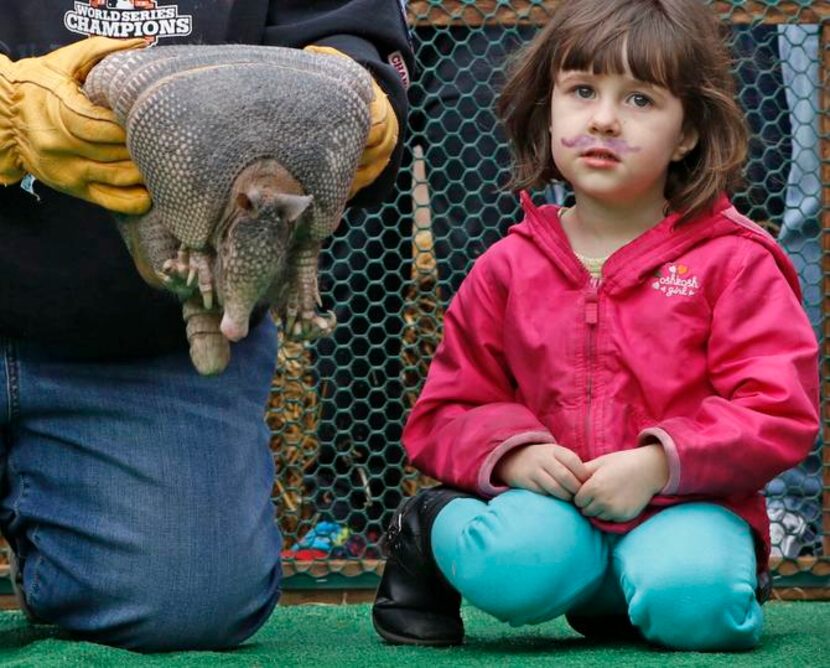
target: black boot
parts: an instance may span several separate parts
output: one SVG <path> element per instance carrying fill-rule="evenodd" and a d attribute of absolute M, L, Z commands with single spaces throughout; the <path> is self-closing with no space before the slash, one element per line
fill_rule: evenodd
<path fill-rule="evenodd" d="M 387 561 L 372 610 L 373 627 L 388 643 L 433 646 L 456 645 L 462 643 L 464 632 L 460 611 L 461 596 L 450 585 L 439 570 L 432 555 L 430 535 L 433 523 L 441 509 L 456 498 L 472 498 L 469 494 L 443 486 L 422 490 L 416 495 L 404 501 L 393 516 L 384 538 Z"/>

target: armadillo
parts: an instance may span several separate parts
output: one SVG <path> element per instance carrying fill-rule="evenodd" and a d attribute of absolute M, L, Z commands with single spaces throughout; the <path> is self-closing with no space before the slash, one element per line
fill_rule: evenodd
<path fill-rule="evenodd" d="M 267 302 L 281 315 L 287 334 L 306 338 L 331 333 L 335 316 L 315 313 L 320 300 L 317 282 L 317 264 L 322 241 L 337 228 L 369 129 L 369 106 L 372 96 L 370 75 L 351 59 L 278 47 L 193 45 L 120 52 L 107 57 L 89 73 L 83 90 L 94 103 L 111 108 L 126 130 L 128 151 L 143 175 L 154 206 L 144 217 L 118 217 L 119 228 L 141 274 L 149 283 L 169 289 L 181 297 L 193 364 L 203 374 L 221 373 L 229 361 L 229 343 L 245 337 L 253 308 Z"/>

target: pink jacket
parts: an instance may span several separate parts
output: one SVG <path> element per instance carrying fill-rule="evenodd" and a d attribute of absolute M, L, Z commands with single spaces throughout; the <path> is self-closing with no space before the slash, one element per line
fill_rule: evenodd
<path fill-rule="evenodd" d="M 584 462 L 606 453 L 659 441 L 668 455 L 671 478 L 640 516 L 625 524 L 593 520 L 603 531 L 626 533 L 664 507 L 691 500 L 711 500 L 742 516 L 757 533 L 759 568 L 765 569 L 769 552 L 769 525 L 761 490 L 772 478 L 805 458 L 818 432 L 818 352 L 816 339 L 801 306 L 797 275 L 785 254 L 765 231 L 739 214 L 724 196 L 711 214 L 676 227 L 674 214 L 608 258 L 600 281 L 593 280 L 572 251 L 559 222 L 557 206 L 535 207 L 523 192 L 524 219 L 477 261 L 446 313 L 443 340 L 432 361 L 426 383 L 405 427 L 403 441 L 413 465 L 444 482 L 489 498 L 503 490 L 491 477 L 496 462 L 509 451 L 524 444 L 554 442 L 572 448 Z"/>

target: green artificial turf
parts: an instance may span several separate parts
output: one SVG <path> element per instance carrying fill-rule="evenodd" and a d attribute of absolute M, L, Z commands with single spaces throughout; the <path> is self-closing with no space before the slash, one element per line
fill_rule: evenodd
<path fill-rule="evenodd" d="M 766 604 L 767 624 L 761 646 L 752 652 L 736 654 L 673 653 L 643 644 L 591 643 L 569 629 L 563 619 L 532 627 L 513 629 L 472 608 L 463 610 L 468 638 L 463 646 L 449 649 L 429 649 L 385 646 L 373 632 L 369 618 L 370 605 L 325 606 L 317 605 L 279 607 L 266 625 L 242 647 L 228 652 L 185 652 L 147 656 L 70 639 L 51 627 L 30 627 L 19 612 L 0 613 L 0 665 L 5 666 L 185 666 L 301 666 L 305 668 L 329 667 L 414 666 L 529 666 L 639 668 L 654 666 L 741 666 L 787 668 L 830 667 L 830 603 L 773 603 Z"/>

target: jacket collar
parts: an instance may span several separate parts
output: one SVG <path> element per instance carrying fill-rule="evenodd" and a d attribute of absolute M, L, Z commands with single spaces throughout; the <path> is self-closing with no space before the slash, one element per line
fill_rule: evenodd
<path fill-rule="evenodd" d="M 680 214 L 672 213 L 652 228 L 618 250 L 609 257 L 603 269 L 603 290 L 614 293 L 636 286 L 653 274 L 655 270 L 705 240 L 735 233 L 740 229 L 726 213 L 738 215 L 726 196 L 722 194 L 710 212 L 677 226 Z M 568 281 L 576 287 L 590 282 L 590 275 L 575 256 L 559 220 L 560 207 L 553 205 L 536 206 L 526 191 L 521 191 L 520 197 L 525 216 L 523 223 L 512 227 L 509 233 L 516 233 L 531 239 L 556 265 Z"/>

